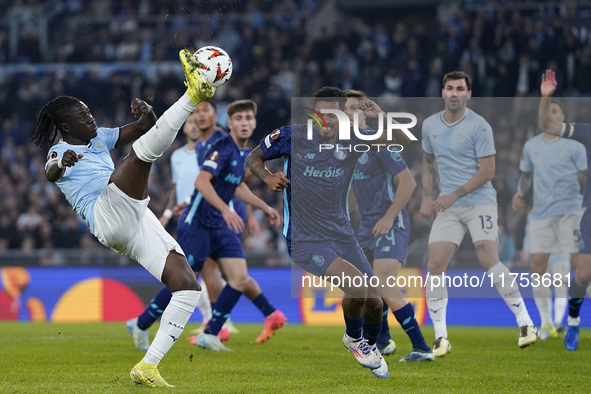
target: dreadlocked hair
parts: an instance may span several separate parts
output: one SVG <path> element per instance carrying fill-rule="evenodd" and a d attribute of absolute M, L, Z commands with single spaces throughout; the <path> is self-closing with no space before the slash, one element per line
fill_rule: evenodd
<path fill-rule="evenodd" d="M 55 98 L 44 105 L 37 115 L 36 124 L 36 131 L 31 140 L 36 146 L 43 146 L 44 144 L 53 145 L 56 138 L 58 130 L 60 130 L 59 125 L 64 119 L 64 115 L 68 114 L 73 105 L 77 104 L 79 101 L 76 97 L 62 95 Z"/>

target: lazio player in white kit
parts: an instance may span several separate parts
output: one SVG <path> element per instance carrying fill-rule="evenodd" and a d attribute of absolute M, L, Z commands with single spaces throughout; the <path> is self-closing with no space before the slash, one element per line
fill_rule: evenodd
<path fill-rule="evenodd" d="M 471 95 L 471 80 L 465 72 L 457 71 L 446 74 L 443 79 L 442 96 L 445 102 L 445 110 L 430 116 L 423 123 L 423 165 L 422 174 L 423 198 L 420 211 L 423 216 L 433 222 L 429 239 L 429 253 L 428 270 L 430 277 L 426 285 L 427 304 L 435 332 L 434 356 L 441 357 L 451 351 L 451 345 L 448 339 L 446 321 L 446 312 L 448 299 L 446 284 L 432 281 L 432 276 L 443 274 L 465 234 L 466 230 L 470 231 L 480 265 L 493 279 L 498 291 L 516 317 L 517 324 L 520 328 L 518 347 L 528 346 L 538 339 L 537 331 L 527 311 L 518 287 L 512 282 L 509 270 L 499 260 L 497 238 L 498 233 L 496 192 L 491 183 L 495 166 L 495 151 L 491 126 L 481 117 L 465 106 Z"/>
<path fill-rule="evenodd" d="M 543 275 L 548 272 L 548 260 L 551 253 L 570 253 L 572 261 L 576 262 L 579 249 L 580 235 L 580 222 L 582 215 L 582 206 L 581 185 L 585 182 L 587 167 L 587 160 L 584 146 L 578 142 L 556 136 L 546 132 L 542 132 L 525 143 L 520 164 L 521 175 L 519 180 L 517 193 L 513 198 L 513 209 L 522 210 L 525 206 L 523 198 L 533 186 L 533 207 L 529 215 L 529 246 L 531 257 L 530 270 L 532 274 Z M 558 336 L 552 320 L 551 289 L 540 282 L 539 286 L 532 285 L 533 296 L 541 319 L 540 339 Z M 564 120 L 564 114 L 557 103 L 551 103 L 551 111 Z"/>
<path fill-rule="evenodd" d="M 115 129 L 98 128 L 88 106 L 72 96 L 60 96 L 45 104 L 37 116 L 36 135 L 31 139 L 36 145 L 53 144 L 58 134 L 63 138 L 49 150 L 45 171 L 48 180 L 56 183 L 76 212 L 85 220 L 91 231 L 101 243 L 123 255 L 134 259 L 171 290 L 172 298 L 162 317 L 161 324 L 154 340 L 143 359 L 132 368 L 129 376 L 133 382 L 148 386 L 171 387 L 159 374 L 157 365 L 180 336 L 200 297 L 200 287 L 179 245 L 163 228 L 154 214 L 149 210 L 148 181 L 152 164 L 172 143 L 185 120 L 198 103 L 209 100 L 216 90 L 195 71 L 199 65 L 188 50 L 181 50 L 180 56 L 187 81 L 188 91 L 157 120 L 151 106 L 139 99 L 133 99 L 131 106 L 133 114 L 141 117 L 135 122 Z M 115 167 L 110 155 L 110 150 L 133 142 L 131 152 Z"/>

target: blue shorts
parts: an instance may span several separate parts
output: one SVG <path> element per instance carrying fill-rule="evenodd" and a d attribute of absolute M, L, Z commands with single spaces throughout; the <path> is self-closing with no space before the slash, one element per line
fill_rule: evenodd
<path fill-rule="evenodd" d="M 306 271 L 318 276 L 323 276 L 329 265 L 338 257 L 340 257 L 355 266 L 360 272 L 368 275 L 368 277 L 374 276 L 373 271 L 355 238 L 350 240 L 328 241 L 302 241 L 291 244 L 291 257 L 295 264 Z"/>
<path fill-rule="evenodd" d="M 580 224 L 580 237 L 581 235 L 579 250 L 579 254 L 591 254 L 591 209 L 585 207 L 585 211 L 582 217 Z"/>
<path fill-rule="evenodd" d="M 360 244 L 363 245 L 363 253 L 367 256 L 368 260 L 372 262 L 378 259 L 396 259 L 403 263 L 405 257 L 409 242 L 410 231 L 409 226 L 405 229 L 394 227 L 385 236 L 378 238 L 367 238 L 360 240 Z"/>
<path fill-rule="evenodd" d="M 205 260 L 210 256 L 214 261 L 223 258 L 246 258 L 243 250 L 239 235 L 226 227 L 216 228 L 209 228 L 201 226 L 199 223 L 188 224 L 180 219 L 177 228 L 177 241 L 182 248 L 193 271 L 198 272 L 202 270 Z"/>

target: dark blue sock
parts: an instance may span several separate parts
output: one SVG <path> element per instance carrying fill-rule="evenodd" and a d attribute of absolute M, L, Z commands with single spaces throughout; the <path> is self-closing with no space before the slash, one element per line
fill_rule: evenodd
<path fill-rule="evenodd" d="M 210 301 L 211 308 L 212 312 L 215 308 L 215 301 Z"/>
<path fill-rule="evenodd" d="M 571 278 L 571 285 L 569 289 L 569 316 L 575 318 L 579 317 L 580 310 L 585 296 L 587 286 L 583 286 L 576 282 L 574 273 Z"/>
<path fill-rule="evenodd" d="M 388 310 L 389 312 L 388 306 L 384 300 L 382 300 L 383 302 L 383 316 L 381 330 L 379 335 L 377 339 L 377 342 L 383 344 L 387 344 L 391 338 L 390 331 L 389 333 L 388 314 Z"/>
<path fill-rule="evenodd" d="M 217 336 L 230 314 L 242 294 L 243 293 L 233 288 L 228 284 L 226 284 L 219 295 L 215 303 L 215 307 L 212 311 L 212 317 L 204 331 L 207 334 L 212 334 Z"/>
<path fill-rule="evenodd" d="M 263 314 L 266 317 L 272 314 L 276 309 L 271 305 L 266 297 L 263 293 L 260 293 L 256 298 L 252 300 L 252 302 Z"/>
<path fill-rule="evenodd" d="M 344 318 L 346 327 L 346 334 L 350 337 L 354 339 L 356 339 L 361 338 L 362 334 L 362 328 L 363 322 L 361 318 L 357 319 L 354 319 L 350 318 L 344 314 Z"/>
<path fill-rule="evenodd" d="M 397 311 L 393 311 L 394 316 L 400 324 L 403 330 L 405 331 L 412 343 L 413 349 L 418 349 L 426 351 L 431 351 L 430 347 L 426 343 L 419 326 L 416 320 L 414 310 L 411 304 L 409 303 Z"/>
<path fill-rule="evenodd" d="M 366 340 L 370 346 L 372 346 L 376 344 L 377 338 L 380 333 L 382 326 L 382 321 L 378 322 L 380 323 L 374 324 L 364 322 L 363 325 L 363 335 Z"/>
<path fill-rule="evenodd" d="M 142 314 L 138 317 L 137 324 L 138 328 L 145 330 L 149 328 L 162 314 L 164 310 L 168 305 L 172 296 L 172 294 L 167 287 L 163 287 L 155 296 L 150 302 Z"/>

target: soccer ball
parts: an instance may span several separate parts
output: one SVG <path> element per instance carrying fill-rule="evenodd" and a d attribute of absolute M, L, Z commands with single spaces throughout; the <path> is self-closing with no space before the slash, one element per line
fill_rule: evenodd
<path fill-rule="evenodd" d="M 194 57 L 201 65 L 199 67 L 199 71 L 206 81 L 207 81 L 217 88 L 225 84 L 229 79 L 232 73 L 232 61 L 228 54 L 221 48 L 213 46 L 206 46 L 199 49 L 195 52 Z"/>

